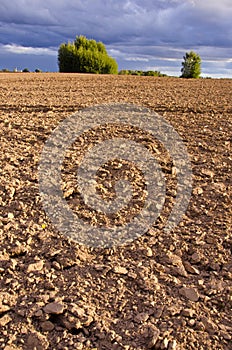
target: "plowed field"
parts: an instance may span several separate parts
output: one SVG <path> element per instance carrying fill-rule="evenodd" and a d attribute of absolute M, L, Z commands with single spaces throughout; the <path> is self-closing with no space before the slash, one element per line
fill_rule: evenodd
<path fill-rule="evenodd" d="M 0 277 L 0 349 L 8 350 L 85 349 L 125 349 L 129 350 L 150 349 L 231 349 L 232 337 L 231 309 L 232 303 L 231 175 L 232 171 L 231 147 L 232 129 L 232 80 L 160 78 L 127 76 L 108 76 L 48 73 L 1 73 L 0 78 L 0 140 L 1 144 L 0 203 L 1 212 L 0 217 Z M 166 208 L 148 232 L 129 244 L 108 248 L 90 248 L 72 241 L 56 230 L 43 210 L 38 183 L 38 169 L 41 151 L 52 130 L 73 113 L 86 107 L 104 104 L 126 103 L 147 107 L 163 116 L 176 130 L 184 142 L 190 158 L 193 176 L 193 189 L 188 208 L 180 223 L 169 233 L 164 231 L 166 216 L 175 201 L 175 173 L 162 149 L 157 153 L 157 158 L 168 182 Z M 75 156 L 66 159 L 62 178 L 64 195 L 71 207 L 75 209 L 76 190 L 72 188 L 71 171 Z M 87 149 L 96 135 L 89 133 L 78 147 L 83 150 Z M 143 137 L 141 142 L 152 149 L 152 141 Z"/>

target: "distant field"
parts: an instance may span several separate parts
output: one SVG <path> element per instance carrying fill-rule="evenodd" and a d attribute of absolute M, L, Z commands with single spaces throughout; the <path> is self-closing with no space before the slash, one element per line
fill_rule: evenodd
<path fill-rule="evenodd" d="M 201 79 L 191 80 L 172 78 L 46 73 L 0 73 L 0 153 L 1 157 L 0 196 L 1 215 L 0 220 L 1 245 L 0 254 L 0 325 L 2 332 L 0 339 L 0 349 L 104 349 L 166 349 L 214 349 L 229 350 L 232 336 L 231 311 L 232 270 L 231 257 L 232 242 L 231 235 L 231 182 L 232 164 L 231 153 L 232 123 L 232 80 Z M 147 107 L 159 113 L 172 125 L 182 138 L 187 148 L 192 165 L 193 179 L 193 192 L 188 209 L 180 224 L 170 234 L 164 233 L 163 226 L 166 216 L 175 199 L 175 184 L 172 179 L 170 164 L 162 154 L 157 157 L 169 182 L 167 208 L 149 232 L 127 246 L 110 249 L 92 249 L 70 242 L 53 228 L 42 208 L 38 187 L 38 166 L 43 145 L 54 128 L 64 119 L 84 107 L 118 102 L 124 102 Z M 68 179 L 72 167 L 71 158 L 66 173 Z M 70 206 L 75 198 L 75 190 L 69 196 Z M 69 183 L 64 179 L 64 187 L 69 190 Z M 149 140 L 143 139 L 144 144 L 150 145 Z M 91 136 L 84 143 L 92 143 Z"/>

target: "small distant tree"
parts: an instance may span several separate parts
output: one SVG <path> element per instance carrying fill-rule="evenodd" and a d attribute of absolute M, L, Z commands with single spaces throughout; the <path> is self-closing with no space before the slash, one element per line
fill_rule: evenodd
<path fill-rule="evenodd" d="M 28 68 L 25 68 L 21 71 L 24 72 L 30 72 Z"/>
<path fill-rule="evenodd" d="M 163 74 L 159 71 L 148 71 L 132 70 L 120 70 L 118 74 L 121 75 L 128 75 L 145 76 L 162 77 L 166 77 L 166 74 Z"/>
<path fill-rule="evenodd" d="M 129 75 L 129 71 L 127 70 L 120 70 L 118 74 L 121 75 Z"/>
<path fill-rule="evenodd" d="M 35 70 L 36 73 L 42 73 L 42 70 L 37 68 Z"/>
<path fill-rule="evenodd" d="M 191 52 L 185 54 L 185 56 L 183 56 L 184 61 L 182 62 L 182 66 L 181 70 L 182 74 L 181 77 L 184 78 L 199 78 L 201 73 L 201 58 L 198 54 L 193 51 L 189 51 Z"/>
<path fill-rule="evenodd" d="M 108 74 L 118 74 L 118 67 L 117 63 L 113 58 L 108 55 L 105 47 L 102 42 L 97 42 L 92 39 L 88 39 L 84 36 L 77 36 L 74 42 L 62 43 L 59 48 L 58 52 L 58 56 L 59 72 L 74 72 L 85 73 Z"/>

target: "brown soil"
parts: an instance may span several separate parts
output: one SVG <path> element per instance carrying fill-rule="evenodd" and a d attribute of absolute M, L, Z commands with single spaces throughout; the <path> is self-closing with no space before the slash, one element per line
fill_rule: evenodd
<path fill-rule="evenodd" d="M 231 181 L 232 165 L 230 147 L 232 132 L 232 80 L 216 80 L 210 79 L 188 80 L 173 78 L 102 76 L 66 74 L 0 74 L 1 171 L 0 194 L 1 215 L 0 220 L 1 243 L 0 260 L 1 283 L 0 288 L 0 349 L 63 349 L 184 349 L 231 349 L 232 330 L 231 315 L 232 298 L 231 225 Z M 191 159 L 193 175 L 193 191 L 188 209 L 179 225 L 169 235 L 163 231 L 165 212 L 145 235 L 125 246 L 108 249 L 94 249 L 78 245 L 56 231 L 43 211 L 38 186 L 38 165 L 42 148 L 51 131 L 63 120 L 74 112 L 87 106 L 113 102 L 126 102 L 150 108 L 163 116 L 176 130 L 184 141 Z M 167 178 L 172 176 L 170 166 L 164 160 L 161 164 Z M 168 206 L 172 205 L 171 194 L 175 189 L 170 182 Z M 67 188 L 71 206 L 76 192 Z M 66 179 L 63 175 L 64 187 Z"/>

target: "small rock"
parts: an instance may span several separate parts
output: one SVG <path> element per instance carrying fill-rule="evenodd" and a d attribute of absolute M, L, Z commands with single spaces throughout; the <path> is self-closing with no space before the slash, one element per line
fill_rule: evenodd
<path fill-rule="evenodd" d="M 164 258 L 165 262 L 166 262 L 171 265 L 175 267 L 171 269 L 172 273 L 176 276 L 181 275 L 179 276 L 187 277 L 187 273 L 183 265 L 181 257 L 169 251 L 165 257 Z"/>
<path fill-rule="evenodd" d="M 12 213 L 8 213 L 8 218 L 10 219 L 14 219 L 14 214 Z"/>
<path fill-rule="evenodd" d="M 16 257 L 22 255 L 23 255 L 27 252 L 27 248 L 22 244 L 20 244 L 18 245 L 11 250 L 11 255 L 12 257 Z"/>
<path fill-rule="evenodd" d="M 136 315 L 134 319 L 135 321 L 139 323 L 144 322 L 146 322 L 148 320 L 149 316 L 149 314 L 145 313 L 140 313 Z"/>
<path fill-rule="evenodd" d="M 179 315 L 181 312 L 181 306 L 180 306 L 176 304 L 175 306 L 175 304 L 171 306 L 168 308 L 168 310 L 171 316 L 172 314 L 172 316 Z"/>
<path fill-rule="evenodd" d="M 126 268 L 118 266 L 119 267 L 114 267 L 113 272 L 117 274 L 121 274 L 125 275 L 129 272 L 128 271 Z"/>
<path fill-rule="evenodd" d="M 177 347 L 177 343 L 175 339 L 171 341 L 170 340 L 168 346 L 168 350 L 175 350 Z"/>
<path fill-rule="evenodd" d="M 41 323 L 41 327 L 43 331 L 52 331 L 54 329 L 54 325 L 53 323 L 49 321 L 46 321 Z"/>
<path fill-rule="evenodd" d="M 136 279 L 137 276 L 138 275 L 132 272 L 129 272 L 128 274 L 128 278 L 129 277 L 133 279 Z"/>
<path fill-rule="evenodd" d="M 18 263 L 19 262 L 15 261 L 17 260 L 12 258 L 10 262 L 10 268 L 13 270 L 15 270 L 16 267 Z"/>
<path fill-rule="evenodd" d="M 159 306 L 161 307 L 157 307 L 154 313 L 154 317 L 158 319 L 159 318 L 161 317 L 164 309 L 164 306 Z"/>
<path fill-rule="evenodd" d="M 78 256 L 79 260 L 84 262 L 88 260 L 89 258 L 90 260 L 90 255 L 87 253 L 82 251 L 78 251 Z"/>
<path fill-rule="evenodd" d="M 48 304 L 43 308 L 44 312 L 45 312 L 49 314 L 62 314 L 64 310 L 64 305 L 60 303 L 56 302 L 53 302 Z"/>
<path fill-rule="evenodd" d="M 18 309 L 16 312 L 19 316 L 24 317 L 25 317 L 26 313 L 26 310 L 24 309 Z"/>
<path fill-rule="evenodd" d="M 4 327 L 5 326 L 11 321 L 12 321 L 12 318 L 7 314 L 6 314 L 0 318 L 0 327 Z"/>
<path fill-rule="evenodd" d="M 43 314 L 42 310 L 37 310 L 34 314 L 35 317 L 41 317 Z"/>
<path fill-rule="evenodd" d="M 67 198 L 71 196 L 74 192 L 74 188 L 71 188 L 67 189 L 64 193 L 64 198 Z"/>
<path fill-rule="evenodd" d="M 52 265 L 54 268 L 55 269 L 59 271 L 60 269 L 61 271 L 61 267 L 60 264 L 56 261 L 54 261 L 53 260 Z"/>
<path fill-rule="evenodd" d="M 79 318 L 81 318 L 85 316 L 85 310 L 82 308 L 74 304 L 72 304 L 72 306 L 70 310 L 72 314 L 73 314 Z"/>
<path fill-rule="evenodd" d="M 160 332 L 158 328 L 154 329 L 153 328 L 153 333 L 150 341 L 148 345 L 148 348 L 151 349 L 155 346 L 159 338 Z"/>
<path fill-rule="evenodd" d="M 199 295 L 196 289 L 189 287 L 191 288 L 185 287 L 183 287 L 182 289 L 181 287 L 180 294 L 184 296 L 191 301 L 195 302 L 198 301 L 199 297 Z"/>
<path fill-rule="evenodd" d="M 203 189 L 201 187 L 197 187 L 193 189 L 193 194 L 196 195 L 201 195 L 203 193 Z"/>
<path fill-rule="evenodd" d="M 69 315 L 65 316 L 63 315 L 59 317 L 60 325 L 61 325 L 66 328 L 70 330 L 71 329 L 78 329 L 82 328 L 82 322 L 77 318 L 73 316 Z M 86 316 L 84 320 L 83 318 L 83 325 L 85 320 L 86 322 L 88 319 Z"/>
<path fill-rule="evenodd" d="M 213 183 L 212 185 L 213 189 L 219 192 L 226 192 L 226 185 L 224 183 L 220 182 L 216 183 Z"/>
<path fill-rule="evenodd" d="M 104 270 L 106 266 L 104 265 L 99 264 L 95 264 L 94 267 L 96 271 L 103 271 Z"/>
<path fill-rule="evenodd" d="M 198 269 L 190 264 L 188 261 L 186 261 L 184 262 L 184 266 L 186 270 L 186 271 L 192 274 L 196 274 L 199 275 L 200 273 Z"/>
<path fill-rule="evenodd" d="M 59 320 L 59 322 L 60 326 L 69 330 L 70 330 L 74 327 L 72 323 L 73 322 L 71 322 L 66 318 L 68 317 L 65 317 L 62 315 Z"/>
<path fill-rule="evenodd" d="M 152 257 L 153 256 L 153 252 L 151 248 L 149 246 L 146 251 L 146 256 L 148 257 Z"/>
<path fill-rule="evenodd" d="M 198 285 L 200 286 L 204 286 L 205 282 L 205 281 L 201 279 L 197 281 Z"/>
<path fill-rule="evenodd" d="M 182 312 L 183 316 L 188 317 L 193 317 L 194 314 L 194 310 L 192 309 L 184 309 Z"/>
<path fill-rule="evenodd" d="M 172 264 L 174 266 L 178 266 L 182 265 L 182 261 L 181 257 L 180 257 L 177 255 L 173 253 L 169 252 L 168 252 L 165 258 L 165 260 L 166 260 L 168 264 Z"/>
<path fill-rule="evenodd" d="M 205 329 L 205 327 L 203 323 L 198 321 L 197 323 L 196 321 L 195 329 L 200 331 L 204 331 Z"/>
<path fill-rule="evenodd" d="M 183 265 L 179 265 L 179 266 L 174 267 L 173 266 L 172 271 L 175 276 L 181 275 L 179 276 L 187 277 L 188 275 Z"/>
<path fill-rule="evenodd" d="M 171 171 L 172 176 L 176 176 L 177 174 L 177 168 L 174 166 L 172 166 Z"/>
<path fill-rule="evenodd" d="M 43 268 L 44 264 L 43 260 L 41 260 L 39 261 L 28 265 L 27 271 L 28 273 L 34 271 L 41 271 Z"/>
<path fill-rule="evenodd" d="M 20 350 L 23 348 L 19 347 L 15 346 L 17 345 L 11 344 L 10 343 L 10 341 L 8 342 L 10 345 L 6 345 L 8 346 L 4 347 L 4 350 Z"/>
<path fill-rule="evenodd" d="M 208 169 L 202 169 L 201 172 L 202 174 L 207 176 L 213 178 L 215 174 L 214 173 L 214 172 Z"/>
<path fill-rule="evenodd" d="M 163 349 L 167 349 L 169 345 L 169 341 L 168 338 L 164 338 L 161 344 L 161 347 L 159 348 Z"/>
<path fill-rule="evenodd" d="M 208 284 L 207 282 L 207 286 L 209 294 L 216 294 L 214 293 L 222 292 L 225 287 L 225 284 L 220 280 L 212 279 Z"/>
<path fill-rule="evenodd" d="M 49 344 L 48 340 L 42 334 L 38 333 L 33 333 L 28 336 L 26 347 L 27 350 L 45 350 L 48 348 Z"/>
<path fill-rule="evenodd" d="M 217 238 L 215 237 L 207 236 L 205 239 L 206 243 L 211 244 L 216 244 L 217 242 Z"/>
<path fill-rule="evenodd" d="M 194 319 L 190 319 L 189 321 L 188 319 L 188 325 L 192 327 L 195 325 L 196 321 Z"/>
<path fill-rule="evenodd" d="M 2 313 L 6 312 L 10 310 L 10 307 L 8 305 L 4 305 L 0 304 L 0 313 Z"/>
<path fill-rule="evenodd" d="M 193 262 L 198 263 L 200 262 L 202 257 L 201 256 L 199 253 L 195 252 L 196 253 L 192 254 L 191 259 Z"/>
<path fill-rule="evenodd" d="M 220 335 L 226 340 L 231 340 L 232 338 L 230 334 L 228 332 L 224 331 L 220 331 Z"/>
<path fill-rule="evenodd" d="M 87 328 L 94 320 L 94 319 L 91 315 L 87 315 L 85 319 L 84 321 L 83 319 L 83 323 Z"/>
<path fill-rule="evenodd" d="M 206 331 L 210 334 L 214 334 L 217 329 L 217 326 L 207 317 L 202 317 L 201 320 L 204 325 Z"/>
<path fill-rule="evenodd" d="M 215 262 L 211 262 L 209 265 L 209 267 L 214 271 L 218 271 L 216 272 L 220 271 L 220 265 L 219 264 Z"/>

